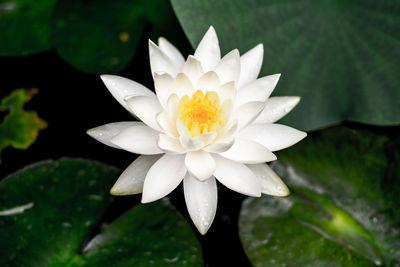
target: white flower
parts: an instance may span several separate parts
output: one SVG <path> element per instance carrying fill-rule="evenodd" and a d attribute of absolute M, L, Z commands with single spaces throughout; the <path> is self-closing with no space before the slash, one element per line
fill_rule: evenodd
<path fill-rule="evenodd" d="M 291 146 L 305 137 L 306 133 L 274 122 L 286 115 L 299 101 L 299 97 L 269 97 L 279 80 L 280 74 L 267 76 L 257 79 L 262 64 L 263 54 L 263 44 L 258 45 L 240 57 L 238 50 L 233 50 L 221 59 L 217 35 L 211 26 L 199 44 L 193 56 L 189 56 L 186 61 L 178 50 L 164 38 L 160 38 L 158 46 L 149 40 L 150 65 L 154 80 L 156 94 L 142 85 L 122 77 L 111 75 L 101 75 L 102 80 L 118 102 L 141 121 L 121 122 L 111 123 L 89 130 L 87 134 L 107 145 L 141 155 L 125 170 L 111 190 L 113 195 L 124 195 L 142 193 L 142 203 L 155 201 L 165 196 L 175 189 L 183 180 L 185 199 L 190 216 L 201 234 L 205 234 L 211 225 L 215 215 L 217 204 L 217 190 L 216 179 L 230 189 L 249 196 L 260 197 L 261 193 L 278 196 L 286 196 L 289 192 L 286 186 L 265 162 L 276 160 L 276 156 L 271 152 Z"/>

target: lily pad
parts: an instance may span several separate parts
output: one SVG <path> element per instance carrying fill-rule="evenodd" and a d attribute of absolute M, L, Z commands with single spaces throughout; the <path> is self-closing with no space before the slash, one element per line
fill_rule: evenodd
<path fill-rule="evenodd" d="M 219 1 L 205 0 L 171 0 L 176 14 L 193 47 L 197 45 L 202 36 L 211 24 L 215 27 L 219 37 L 222 51 L 225 52 L 238 47 L 242 53 L 259 43 L 264 43 L 264 62 L 261 74 L 283 73 L 275 93 L 279 95 L 297 95 L 303 97 L 300 105 L 282 121 L 297 128 L 305 130 L 312 130 L 346 120 L 378 125 L 398 125 L 400 121 L 400 74 L 400 34 L 400 2 L 395 0 L 381 1 L 367 0 L 361 1 L 323 0 L 319 1 L 243 0 L 234 1 L 224 0 Z"/>
<path fill-rule="evenodd" d="M 202 259 L 200 246 L 187 222 L 168 202 L 158 202 L 154 204 L 137 206 L 131 209 L 108 225 L 103 224 L 99 233 L 95 233 L 112 200 L 108 191 L 120 171 L 112 167 L 95 161 L 75 159 L 63 159 L 55 161 L 40 162 L 9 176 L 0 183 L 0 266 L 148 266 L 152 264 L 159 266 L 169 265 L 178 266 L 186 263 L 190 266 L 202 266 Z"/>
<path fill-rule="evenodd" d="M 57 0 L 46 0 L 42 1 L 28 0 L 6 0 L 0 2 L 0 27 L 1 31 L 0 38 L 0 56 L 22 56 L 47 50 L 51 48 L 50 31 L 51 33 L 51 17 L 54 6 Z"/>
<path fill-rule="evenodd" d="M 177 19 L 173 16 L 173 11 L 168 1 L 160 0 L 146 0 L 133 1 L 117 0 L 111 1 L 105 0 L 101 0 L 94 2 L 79 0 L 73 0 L 69 1 L 60 1 L 56 6 L 54 15 L 52 40 L 55 48 L 61 57 L 66 61 L 82 71 L 99 74 L 106 73 L 117 73 L 123 70 L 131 60 L 142 37 L 142 32 L 146 23 L 153 26 L 152 30 L 157 32 L 172 21 Z"/>
<path fill-rule="evenodd" d="M 241 239 L 248 258 L 257 266 L 291 265 L 336 266 L 372 266 L 376 265 L 393 266 L 400 264 L 400 165 L 400 146 L 386 137 L 362 130 L 351 130 L 340 126 L 312 134 L 301 143 L 280 153 L 278 161 L 272 166 L 275 170 L 289 186 L 292 192 L 291 196 L 287 198 L 267 197 L 247 199 L 243 204 L 239 223 Z"/>
<path fill-rule="evenodd" d="M 0 125 L 0 153 L 5 148 L 9 146 L 19 149 L 27 149 L 36 139 L 40 130 L 44 129 L 47 125 L 46 122 L 39 118 L 36 112 L 32 111 L 25 111 L 23 108 L 24 104 L 30 100 L 38 91 L 37 89 L 31 89 L 27 90 L 19 89 L 14 91 L 8 96 L 2 99 L 0 106 L 0 111 L 10 111 L 4 118 Z"/>

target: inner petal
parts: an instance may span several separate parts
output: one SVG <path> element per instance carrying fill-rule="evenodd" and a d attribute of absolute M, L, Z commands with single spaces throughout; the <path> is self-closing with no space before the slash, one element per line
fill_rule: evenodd
<path fill-rule="evenodd" d="M 193 137 L 210 132 L 216 132 L 222 127 L 226 124 L 226 120 L 223 115 L 223 108 L 221 107 L 220 100 L 218 94 L 214 91 L 208 91 L 205 95 L 201 90 L 197 90 L 190 98 L 186 95 L 181 98 L 179 102 L 178 114 L 178 118 L 183 121 Z"/>

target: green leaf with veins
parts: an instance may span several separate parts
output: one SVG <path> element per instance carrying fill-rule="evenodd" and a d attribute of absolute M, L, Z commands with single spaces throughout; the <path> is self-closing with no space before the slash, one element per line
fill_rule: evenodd
<path fill-rule="evenodd" d="M 346 120 L 378 125 L 400 125 L 400 63 L 400 2 L 395 0 L 380 1 L 370 0 L 345 1 L 341 0 L 305 0 L 301 1 L 287 0 L 239 0 L 235 1 L 223 0 L 171 0 L 174 9 L 183 28 L 193 47 L 197 45 L 204 33 L 210 25 L 215 26 L 223 53 L 239 47 L 242 54 L 259 43 L 264 43 L 264 61 L 261 76 L 282 72 L 282 77 L 275 91 L 275 95 L 288 95 L 301 96 L 302 100 L 296 109 L 282 120 L 287 124 L 305 130 L 314 130 Z"/>
<path fill-rule="evenodd" d="M 147 205 L 137 205 L 109 224 L 104 224 L 102 220 L 113 199 L 108 192 L 120 172 L 116 168 L 94 161 L 78 159 L 60 159 L 62 160 L 41 162 L 28 167 L 11 175 L 0 183 L 0 255 L 0 266 L 166 266 L 181 266 L 185 264 L 189 266 L 202 266 L 202 258 L 200 246 L 189 224 L 168 201 L 160 201 Z M 101 224 L 100 233 L 95 232 Z"/>
<path fill-rule="evenodd" d="M 31 89 L 27 90 L 19 89 L 14 91 L 8 96 L 2 99 L 0 106 L 0 111 L 4 112 L 8 111 L 0 125 L 0 153 L 5 148 L 9 146 L 19 149 L 26 149 L 36 140 L 39 131 L 47 127 L 46 122 L 39 118 L 36 112 L 32 111 L 25 111 L 23 108 L 24 104 L 30 100 L 33 95 L 37 93 L 38 89 Z"/>
<path fill-rule="evenodd" d="M 342 127 L 336 127 L 314 133 L 297 145 L 278 154 L 279 160 L 271 166 L 288 185 L 293 193 L 287 198 L 281 198 L 265 196 L 259 199 L 247 199 L 243 204 L 240 217 L 240 235 L 246 252 L 251 261 L 258 266 L 304 265 L 323 266 L 372 266 L 376 265 L 395 266 L 400 263 L 400 200 L 398 192 L 400 192 L 400 146 L 386 137 L 366 131 L 352 130 Z"/>

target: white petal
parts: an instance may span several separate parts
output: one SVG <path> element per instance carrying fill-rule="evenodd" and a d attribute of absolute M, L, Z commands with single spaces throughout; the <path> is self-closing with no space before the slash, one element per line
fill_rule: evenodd
<path fill-rule="evenodd" d="M 161 36 L 158 40 L 158 44 L 160 49 L 170 58 L 172 62 L 178 70 L 182 68 L 184 64 L 185 61 L 184 58 L 178 49 L 173 45 L 166 39 L 162 37 Z"/>
<path fill-rule="evenodd" d="M 231 138 L 221 139 L 203 148 L 204 151 L 212 153 L 221 153 L 226 151 L 230 149 L 233 145 L 235 141 L 235 140 L 232 136 Z"/>
<path fill-rule="evenodd" d="M 180 141 L 182 145 L 186 150 L 191 151 L 198 150 L 208 145 L 214 140 L 217 135 L 217 134 L 213 132 L 209 132 L 209 133 L 202 134 L 194 137 L 193 138 L 189 135 L 180 136 Z"/>
<path fill-rule="evenodd" d="M 187 171 L 184 162 L 184 155 L 173 155 L 167 154 L 162 157 L 151 167 L 146 176 L 143 189 L 142 203 L 146 203 L 150 202 L 155 201 L 165 196 L 174 190 L 180 183 L 185 175 Z"/>
<path fill-rule="evenodd" d="M 293 145 L 301 140 L 306 137 L 307 133 L 298 130 L 284 125 L 278 124 L 252 124 L 247 127 L 237 134 L 238 137 L 254 141 L 266 147 L 271 151 L 275 151 L 283 149 Z"/>
<path fill-rule="evenodd" d="M 167 73 L 175 77 L 178 72 L 178 70 L 174 63 L 171 60 L 159 47 L 150 40 L 149 41 L 149 52 L 150 62 L 151 72 L 153 76 L 155 72 L 162 72 Z"/>
<path fill-rule="evenodd" d="M 167 105 L 166 109 L 170 118 L 172 122 L 176 121 L 178 113 L 179 101 L 179 97 L 175 94 L 173 94 L 168 98 Z"/>
<path fill-rule="evenodd" d="M 194 56 L 200 61 L 204 71 L 206 72 L 213 69 L 216 66 L 220 59 L 220 51 L 217 34 L 216 34 L 215 30 L 211 25 L 210 27 L 200 42 L 195 52 Z"/>
<path fill-rule="evenodd" d="M 165 133 L 173 137 L 178 137 L 178 133 L 176 128 L 174 124 L 173 124 L 169 115 L 166 111 L 162 111 L 156 115 L 156 120 L 158 124 L 163 131 Z"/>
<path fill-rule="evenodd" d="M 178 95 L 180 97 L 187 95 L 190 97 L 195 91 L 195 89 L 192 83 L 188 77 L 183 73 L 179 73 L 176 77 L 174 84 L 174 93 Z"/>
<path fill-rule="evenodd" d="M 127 99 L 126 101 L 129 107 L 136 116 L 146 124 L 156 130 L 161 131 L 161 129 L 158 124 L 156 120 L 156 115 L 163 110 L 157 98 L 153 97 L 143 96 L 138 96 L 136 97 L 132 97 Z"/>
<path fill-rule="evenodd" d="M 215 171 L 216 165 L 214 158 L 207 152 L 199 150 L 199 151 L 188 152 L 186 155 L 185 160 L 186 167 L 189 172 L 195 177 L 201 181 L 203 181 L 211 177 Z"/>
<path fill-rule="evenodd" d="M 190 55 L 189 56 L 185 64 L 184 64 L 182 72 L 191 80 L 193 84 L 196 84 L 198 80 L 204 73 L 200 62 L 194 57 Z"/>
<path fill-rule="evenodd" d="M 219 156 L 215 154 L 214 158 L 216 161 L 217 167 L 214 176 L 223 184 L 230 189 L 243 194 L 255 197 L 261 197 L 261 185 L 260 181 L 253 173 L 250 169 L 243 164 L 232 161 Z"/>
<path fill-rule="evenodd" d="M 202 182 L 187 174 L 184 179 L 183 183 L 184 189 L 185 200 L 188 211 L 191 218 L 199 232 L 204 235 L 208 230 L 212 224 L 214 219 L 217 207 L 217 187 L 216 182 L 214 177 Z"/>
<path fill-rule="evenodd" d="M 233 81 L 236 83 L 238 82 L 240 73 L 240 57 L 239 52 L 236 48 L 223 57 L 217 65 L 214 71 L 217 73 L 222 83 Z"/>
<path fill-rule="evenodd" d="M 179 139 L 165 135 L 166 134 L 161 134 L 159 135 L 158 144 L 159 148 L 163 150 L 164 152 L 168 153 L 172 153 L 181 154 L 186 152 L 186 149 L 183 148 L 179 140 Z"/>
<path fill-rule="evenodd" d="M 179 119 L 177 119 L 176 123 L 176 127 L 178 132 L 180 136 L 191 136 L 191 134 L 187 127 L 183 121 Z"/>
<path fill-rule="evenodd" d="M 196 89 L 201 90 L 204 94 L 209 91 L 217 91 L 220 86 L 220 80 L 217 74 L 213 71 L 209 71 L 202 76 L 201 77 L 198 81 L 196 85 Z"/>
<path fill-rule="evenodd" d="M 100 77 L 114 98 L 126 109 L 131 112 L 127 104 L 124 99 L 129 96 L 155 96 L 155 94 L 147 88 L 140 84 L 129 79 L 114 75 L 101 75 Z"/>
<path fill-rule="evenodd" d="M 154 76 L 154 84 L 157 97 L 158 98 L 161 105 L 165 108 L 167 104 L 168 99 L 173 92 L 174 85 L 174 81 L 175 79 L 170 75 L 166 73 L 155 73 Z"/>
<path fill-rule="evenodd" d="M 159 133 L 158 132 L 143 124 L 135 126 L 133 126 L 125 129 L 111 139 L 110 142 L 119 147 L 132 153 L 149 155 L 162 153 L 164 152 L 158 148 L 157 142 Z"/>
<path fill-rule="evenodd" d="M 263 45 L 259 44 L 241 56 L 240 63 L 241 67 L 240 76 L 238 87 L 239 88 L 240 88 L 253 81 L 257 78 L 260 72 L 262 64 L 263 58 Z"/>
<path fill-rule="evenodd" d="M 253 164 L 267 162 L 272 161 L 277 159 L 275 155 L 265 147 L 255 142 L 238 138 L 235 138 L 235 141 L 232 147 L 228 150 L 224 152 L 219 154 L 220 155 L 231 160 L 242 163 Z"/>
<path fill-rule="evenodd" d="M 238 91 L 235 106 L 239 106 L 245 103 L 253 101 L 258 101 L 265 102 L 272 92 L 276 86 L 280 78 L 280 74 L 274 74 L 276 75 L 271 75 L 263 77 L 254 81 L 250 83 L 240 90 Z"/>
<path fill-rule="evenodd" d="M 161 156 L 159 155 L 154 155 L 149 156 L 145 155 L 141 155 L 131 164 L 127 168 L 120 176 L 110 191 L 111 195 L 124 195 L 137 194 L 142 192 L 143 188 L 143 184 L 147 173 L 151 167 Z"/>
<path fill-rule="evenodd" d="M 261 183 L 261 192 L 265 194 L 276 196 L 282 196 L 280 197 L 286 196 L 290 194 L 289 190 L 287 187 L 276 173 L 266 164 L 252 164 L 246 166 L 260 179 Z"/>
<path fill-rule="evenodd" d="M 112 138 L 121 132 L 121 131 L 133 126 L 142 125 L 144 125 L 140 122 L 130 121 L 128 122 L 119 122 L 111 123 L 107 124 L 87 130 L 87 134 L 91 136 L 91 137 L 104 144 L 115 148 L 119 148 L 120 149 L 121 148 L 117 146 L 110 142 L 111 137 Z"/>
<path fill-rule="evenodd" d="M 282 97 L 273 97 L 269 98 L 266 102 L 265 108 L 260 114 L 254 122 L 255 123 L 272 123 L 277 121 L 283 117 L 288 113 L 299 103 L 300 99 L 300 97 L 294 96 L 286 96 Z"/>
<path fill-rule="evenodd" d="M 236 97 L 236 91 L 235 82 L 229 82 L 220 86 L 217 91 L 221 102 L 228 99 L 232 101 L 234 101 Z"/>
<path fill-rule="evenodd" d="M 264 102 L 249 102 L 240 106 L 234 111 L 232 115 L 231 120 L 237 120 L 238 122 L 238 129 L 241 129 L 245 127 L 257 118 L 257 116 L 261 113 L 264 108 L 265 104 Z"/>

